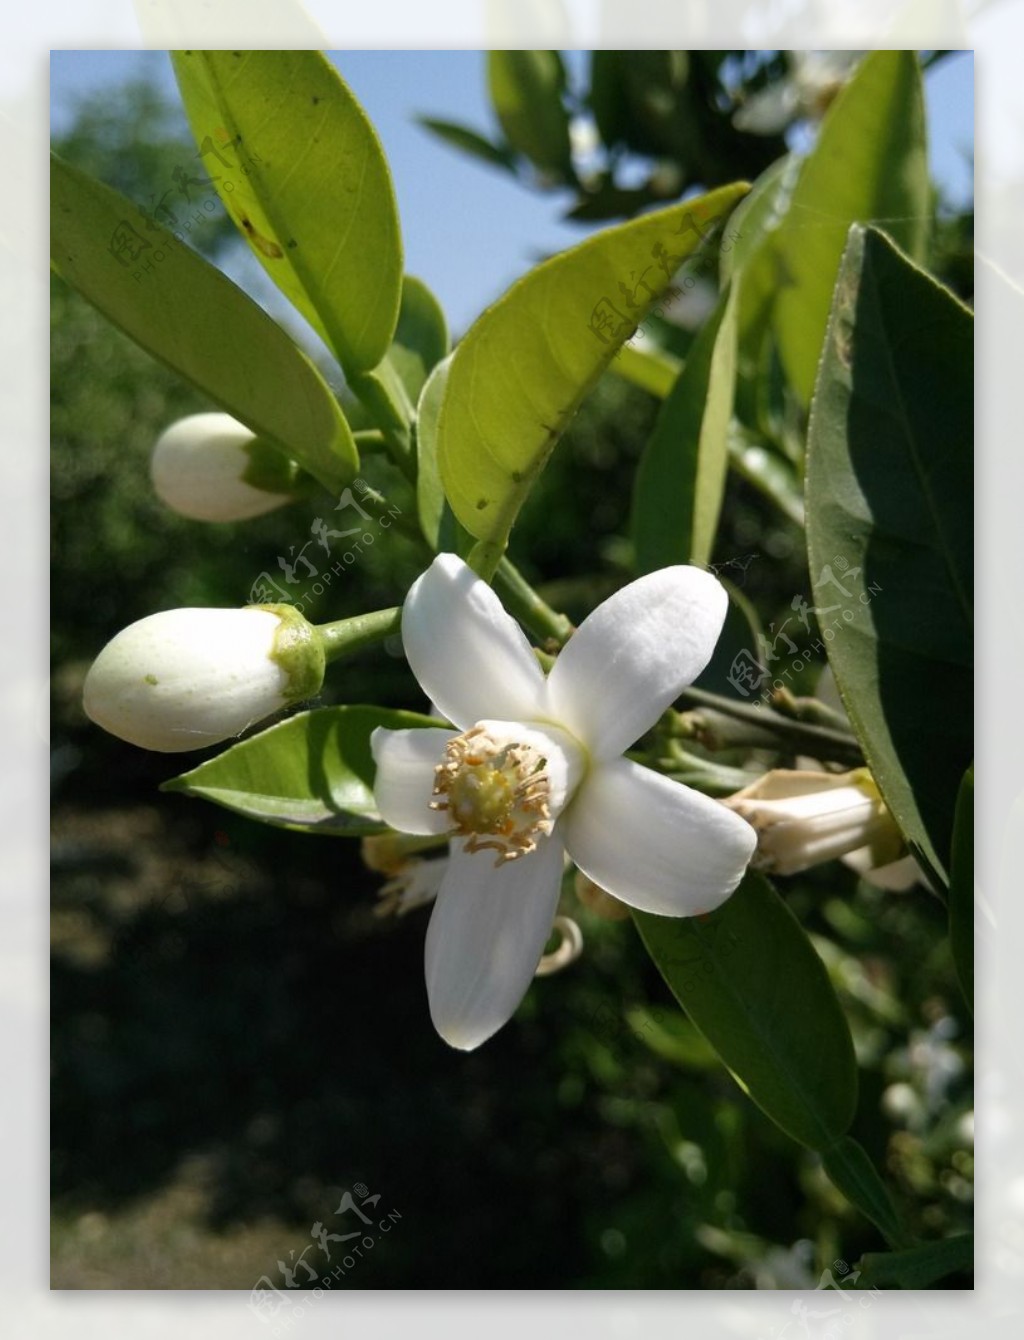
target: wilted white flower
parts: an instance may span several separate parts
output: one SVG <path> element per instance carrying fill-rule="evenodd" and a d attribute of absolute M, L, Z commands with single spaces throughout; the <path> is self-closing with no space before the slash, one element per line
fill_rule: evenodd
<path fill-rule="evenodd" d="M 156 442 L 151 459 L 151 477 L 155 492 L 169 508 L 188 518 L 208 522 L 233 522 L 260 516 L 294 500 L 290 488 L 297 468 L 284 454 L 256 437 L 250 429 L 225 413 L 209 412 L 187 416 L 168 427 Z"/>
<path fill-rule="evenodd" d="M 126 627 L 105 646 L 88 672 L 83 689 L 83 705 L 87 715 L 105 730 L 140 747 L 162 752 L 194 750 L 231 738 L 288 704 L 317 694 L 324 678 L 325 657 L 318 631 L 290 606 L 274 605 L 236 609 L 184 608 L 153 614 Z"/>
<path fill-rule="evenodd" d="M 404 606 L 402 632 L 407 658 L 423 689 L 458 730 L 375 730 L 372 743 L 377 766 L 376 802 L 385 821 L 400 832 L 449 835 L 451 854 L 426 936 L 426 979 L 432 1019 L 440 1035 L 453 1046 L 471 1050 L 492 1035 L 514 1012 L 535 973 L 555 918 L 565 853 L 596 883 L 628 905 L 661 915 L 691 916 L 717 907 L 737 886 L 757 841 L 750 827 L 718 802 L 622 757 L 709 661 L 727 610 L 727 594 L 714 576 L 694 567 L 672 567 L 642 578 L 618 592 L 592 613 L 568 642 L 546 680 L 525 637 L 489 587 L 453 554 L 441 554 L 411 588 Z"/>

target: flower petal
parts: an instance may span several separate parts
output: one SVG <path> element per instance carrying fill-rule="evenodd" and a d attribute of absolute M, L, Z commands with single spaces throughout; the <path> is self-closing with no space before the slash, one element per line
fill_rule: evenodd
<path fill-rule="evenodd" d="M 722 628 L 729 603 L 726 591 L 714 575 L 692 566 L 669 567 L 636 580 L 604 601 L 582 624 L 559 655 L 547 679 L 548 716 L 573 732 L 597 759 L 616 757 L 639 738 L 709 662 Z"/>
<path fill-rule="evenodd" d="M 559 896 L 564 851 L 557 838 L 546 838 L 530 854 L 496 867 L 491 852 L 465 853 L 461 843 L 452 843 L 449 867 L 431 917 L 425 948 L 426 981 L 432 1020 L 440 1036 L 453 1047 L 468 1051 L 480 1045 L 508 1021 L 524 996 L 542 956 L 553 922 Z"/>
<path fill-rule="evenodd" d="M 535 719 L 544 694 L 544 676 L 523 632 L 502 606 L 494 592 L 461 559 L 451 554 L 439 554 L 425 573 L 411 586 L 403 609 L 402 636 L 407 659 L 422 688 L 447 718 L 464 730 L 484 717 L 517 720 Z"/>
<path fill-rule="evenodd" d="M 443 813 L 430 808 L 436 769 L 441 760 L 446 745 L 455 732 L 432 728 L 393 730 L 378 727 L 371 735 L 371 748 L 377 767 L 374 794 L 378 810 L 386 823 L 400 832 L 423 835 L 444 833 L 449 826 L 448 817 Z"/>
<path fill-rule="evenodd" d="M 598 765 L 584 782 L 557 830 L 574 862 L 587 877 L 620 900 L 638 909 L 661 915 L 691 916 L 713 910 L 735 890 L 757 845 L 753 827 L 724 806 L 705 795 L 623 758 Z"/>

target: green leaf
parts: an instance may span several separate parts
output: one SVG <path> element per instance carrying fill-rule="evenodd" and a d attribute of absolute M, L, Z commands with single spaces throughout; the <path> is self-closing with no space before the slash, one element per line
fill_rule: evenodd
<path fill-rule="evenodd" d="M 710 559 L 723 497 L 728 463 L 728 439 L 735 381 L 736 326 L 737 296 L 735 286 L 730 286 L 697 338 L 672 391 L 664 403 L 637 470 L 633 494 L 632 531 L 638 571 L 645 574 L 674 564 L 706 565 Z"/>
<path fill-rule="evenodd" d="M 385 356 L 397 323 L 402 284 L 402 252 L 396 204 L 388 166 L 373 126 L 331 63 L 319 51 L 177 51 L 172 58 L 181 94 L 205 167 L 230 214 L 268 275 L 333 349 L 347 373 L 370 370 Z"/>
<path fill-rule="evenodd" d="M 850 1032 L 824 966 L 800 925 L 765 878 L 749 870 L 734 894 L 716 911 L 698 918 L 674 919 L 633 912 L 639 932 L 657 967 L 689 1017 L 754 1102 L 786 1133 L 809 1148 L 827 1148 L 847 1131 L 857 1102 L 857 1072 Z"/>
<path fill-rule="evenodd" d="M 401 309 L 389 356 L 411 404 L 415 405 L 430 373 L 448 354 L 451 345 L 445 315 L 437 299 L 428 287 L 415 276 L 406 275 L 403 284 Z"/>
<path fill-rule="evenodd" d="M 515 174 L 515 157 L 512 151 L 506 146 L 493 143 L 470 128 L 454 123 L 430 117 L 421 116 L 416 118 L 418 123 L 447 143 L 492 165 Z"/>
<path fill-rule="evenodd" d="M 568 112 L 563 102 L 565 72 L 560 53 L 556 51 L 495 50 L 488 52 L 487 68 L 490 97 L 502 128 L 511 146 L 530 159 L 537 168 L 567 176 L 572 175 Z"/>
<path fill-rule="evenodd" d="M 590 82 L 588 99 L 598 131 L 605 146 L 613 146 L 623 141 L 629 132 L 630 120 L 628 95 L 623 67 L 623 53 L 612 50 L 597 49 L 590 53 Z"/>
<path fill-rule="evenodd" d="M 762 192 L 750 206 L 749 231 L 753 237 L 764 230 L 764 241 L 750 257 L 741 242 L 736 262 L 744 275 L 744 300 L 749 306 L 740 323 L 746 330 L 753 314 L 768 307 L 785 371 L 803 404 L 809 402 L 826 327 L 834 283 L 850 225 L 877 222 L 916 260 L 924 257 L 931 206 L 927 162 L 923 93 L 917 55 L 911 51 L 876 51 L 868 54 L 825 115 L 814 147 L 794 180 L 790 165 L 775 164 L 761 180 Z"/>
<path fill-rule="evenodd" d="M 666 1010 L 654 1010 L 637 1007 L 627 1011 L 626 1020 L 634 1035 L 659 1057 L 683 1068 L 704 1070 L 717 1068 L 720 1064 L 717 1055 L 693 1024 L 678 1012 Z"/>
<path fill-rule="evenodd" d="M 454 513 L 469 532 L 499 556 L 520 507 L 573 413 L 647 312 L 664 295 L 677 268 L 694 252 L 709 224 L 727 213 L 746 188 L 741 183 L 606 230 L 531 270 L 477 320 L 455 350 L 440 416 L 438 456 L 442 480 Z"/>
<path fill-rule="evenodd" d="M 861 1144 L 846 1135 L 821 1153 L 824 1170 L 837 1189 L 877 1227 L 888 1243 L 896 1247 L 905 1246 L 909 1240 L 887 1188 Z"/>
<path fill-rule="evenodd" d="M 972 757 L 973 627 L 973 325 L 970 311 L 908 260 L 878 231 L 854 228 L 841 269 L 810 421 L 806 485 L 809 561 L 820 625 L 833 631 L 826 648 L 843 701 L 882 795 L 918 858 L 933 872 L 937 889 L 944 884 L 959 782 Z"/>
<path fill-rule="evenodd" d="M 682 367 L 680 360 L 662 350 L 652 349 L 639 349 L 631 344 L 625 344 L 619 350 L 610 370 L 628 382 L 660 399 L 665 399 L 676 382 Z"/>
<path fill-rule="evenodd" d="M 723 287 L 739 272 L 744 271 L 749 277 L 744 286 L 743 313 L 758 309 L 771 295 L 766 285 L 758 286 L 754 281 L 753 262 L 771 234 L 779 225 L 788 207 L 788 201 L 799 175 L 801 161 L 795 154 L 787 154 L 773 162 L 754 182 L 749 193 L 737 207 L 730 221 L 729 236 L 720 247 L 719 275 Z"/>
<path fill-rule="evenodd" d="M 473 547 L 473 538 L 457 520 L 448 504 L 437 463 L 437 421 L 448 380 L 448 371 L 452 365 L 452 354 L 434 369 L 422 391 L 417 409 L 417 430 L 414 435 L 417 452 L 417 473 L 415 477 L 415 507 L 426 542 L 437 552 L 455 553 L 465 559 Z"/>
<path fill-rule="evenodd" d="M 450 355 L 434 368 L 420 396 L 417 412 L 417 460 L 416 495 L 418 519 L 422 533 L 435 552 L 453 552 L 466 559 L 473 548 L 473 540 L 454 516 L 446 500 L 437 462 L 437 423 L 451 361 Z"/>
<path fill-rule="evenodd" d="M 451 362 L 450 355 L 433 369 L 421 393 L 417 413 L 417 461 L 416 498 L 418 519 L 422 533 L 435 552 L 440 550 L 440 530 L 446 507 L 446 500 L 437 460 L 437 427 L 441 403 L 445 393 Z"/>
<path fill-rule="evenodd" d="M 974 1272 L 974 1234 L 963 1234 L 902 1251 L 865 1254 L 858 1263 L 860 1274 L 856 1287 L 860 1289 L 878 1287 L 893 1287 L 910 1290 L 927 1288 L 950 1275 Z"/>
<path fill-rule="evenodd" d="M 380 831 L 384 827 L 373 799 L 375 769 L 369 738 L 377 726 L 393 729 L 437 727 L 443 723 L 420 714 L 365 706 L 342 706 L 303 711 L 233 746 L 190 771 L 163 784 L 162 789 L 204 798 L 241 814 L 277 826 L 328 834 L 357 835 Z"/>
<path fill-rule="evenodd" d="M 282 329 L 224 275 L 125 198 L 55 157 L 51 158 L 51 254 L 53 266 L 66 281 L 136 343 L 184 377 L 260 437 L 275 443 L 332 491 L 345 487 L 358 471 L 358 456 L 349 427 L 334 396 L 314 367 Z"/>
<path fill-rule="evenodd" d="M 951 948 L 958 978 L 967 1003 L 973 1012 L 974 989 L 974 770 L 973 764 L 965 773 L 959 790 L 954 817 L 953 838 L 950 865 L 949 918 Z"/>

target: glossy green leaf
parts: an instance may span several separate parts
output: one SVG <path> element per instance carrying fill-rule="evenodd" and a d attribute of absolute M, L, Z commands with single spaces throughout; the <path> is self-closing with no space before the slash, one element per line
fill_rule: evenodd
<path fill-rule="evenodd" d="M 422 533 L 434 550 L 455 553 L 467 559 L 473 547 L 473 540 L 454 516 L 446 499 L 437 463 L 437 426 L 440 407 L 445 391 L 451 360 L 451 355 L 433 369 L 420 396 L 417 411 L 417 462 L 416 495 L 418 519 Z"/>
<path fill-rule="evenodd" d="M 379 140 L 368 118 L 330 62 L 319 51 L 194 51 L 173 53 L 174 70 L 203 164 L 229 212 L 268 275 L 332 348 L 348 373 L 370 370 L 384 357 L 397 323 L 402 285 L 402 252 L 396 204 L 389 171 Z"/>
<path fill-rule="evenodd" d="M 950 865 L 949 920 L 951 948 L 957 975 L 968 1005 L 973 1009 L 974 993 L 974 788 L 974 769 L 972 765 L 965 774 L 959 790 L 954 818 L 953 839 Z"/>
<path fill-rule="evenodd" d="M 773 323 L 783 364 L 798 395 L 805 403 L 810 399 L 829 313 L 833 287 L 851 223 L 877 221 L 912 258 L 923 260 L 931 209 L 922 82 L 917 55 L 912 51 L 876 51 L 868 54 L 828 112 L 812 154 L 802 168 L 780 237 L 779 268 L 780 287 L 774 304 Z"/>
<path fill-rule="evenodd" d="M 889 1191 L 867 1153 L 860 1144 L 849 1136 L 845 1136 L 821 1153 L 825 1173 L 846 1198 L 877 1227 L 890 1245 L 900 1248 L 908 1244 L 908 1237 L 892 1199 Z"/>
<path fill-rule="evenodd" d="M 806 485 L 809 559 L 819 622 L 826 631 L 827 651 L 843 701 L 884 798 L 916 855 L 934 873 L 936 888 L 945 882 L 957 791 L 972 757 L 973 645 L 973 320 L 967 308 L 904 257 L 879 231 L 854 228 L 841 269 L 810 421 Z"/>
<path fill-rule="evenodd" d="M 632 529 L 638 572 L 647 573 L 675 564 L 706 565 L 710 559 L 723 497 L 728 463 L 728 436 L 732 413 L 735 378 L 737 290 L 731 285 L 700 332 L 673 388 L 665 401 L 637 469 L 633 494 Z"/>
<path fill-rule="evenodd" d="M 540 169 L 566 175 L 572 173 L 568 113 L 563 101 L 565 86 L 565 71 L 559 51 L 491 50 L 487 58 L 488 82 L 491 101 L 508 142 Z"/>
<path fill-rule="evenodd" d="M 460 124 L 425 116 L 415 118 L 419 124 L 447 143 L 492 165 L 515 174 L 515 157 L 512 151 L 506 146 L 491 142 L 477 132 Z"/>
<path fill-rule="evenodd" d="M 747 197 L 740 203 L 730 221 L 728 235 L 719 251 L 719 275 L 723 286 L 741 273 L 743 291 L 737 326 L 742 371 L 745 359 L 752 363 L 750 374 L 756 374 L 761 347 L 777 288 L 777 261 L 774 235 L 785 219 L 793 191 L 799 178 L 802 160 L 792 153 L 777 160 L 754 182 Z"/>
<path fill-rule="evenodd" d="M 356 835 L 379 831 L 384 827 L 373 800 L 375 769 L 369 738 L 376 727 L 398 729 L 440 726 L 438 720 L 415 713 L 367 706 L 341 706 L 303 711 L 237 744 L 186 773 L 165 783 L 161 789 L 187 793 L 272 825 L 329 834 Z"/>
<path fill-rule="evenodd" d="M 755 1103 L 785 1132 L 809 1148 L 828 1148 L 847 1131 L 857 1102 L 857 1071 L 849 1029 L 823 964 L 799 924 L 767 880 L 749 871 L 734 894 L 718 910 L 702 917 L 678 919 L 633 912 L 644 943 L 679 1003 Z"/>
<path fill-rule="evenodd" d="M 412 405 L 416 405 L 430 372 L 449 354 L 450 342 L 446 318 L 437 298 L 423 282 L 414 276 L 408 275 L 404 278 L 399 318 L 389 353 L 390 360 Z"/>
<path fill-rule="evenodd" d="M 850 225 L 878 223 L 916 260 L 924 257 L 930 209 L 923 96 L 919 64 L 914 51 L 870 51 L 824 117 L 815 145 L 793 179 L 792 165 L 775 164 L 758 184 L 762 189 L 746 221 L 751 239 L 764 232 L 764 239 L 751 256 L 744 238 L 735 261 L 744 274 L 744 331 L 755 313 L 769 312 L 784 366 L 796 393 L 805 405 L 811 396 L 839 264 Z"/>
<path fill-rule="evenodd" d="M 787 154 L 777 160 L 758 177 L 747 196 L 737 207 L 730 220 L 728 244 L 719 248 L 719 273 L 723 288 L 740 270 L 752 275 L 752 264 L 760 250 L 785 216 L 790 196 L 799 176 L 801 161 L 795 154 Z M 760 304 L 768 295 L 751 282 L 745 286 L 743 307 L 745 311 Z"/>
<path fill-rule="evenodd" d="M 476 321 L 455 350 L 440 418 L 438 456 L 441 474 L 452 509 L 467 530 L 499 555 L 533 482 L 576 409 L 647 312 L 664 295 L 676 270 L 693 252 L 710 224 L 726 215 L 746 188 L 737 184 L 601 232 L 530 271 Z"/>
<path fill-rule="evenodd" d="M 358 471 L 358 456 L 349 427 L 333 394 L 314 367 L 283 330 L 223 274 L 119 194 L 53 156 L 51 163 L 51 258 L 58 273 L 123 332 L 194 385 L 259 436 L 277 444 L 331 490 L 343 488 Z"/>
<path fill-rule="evenodd" d="M 865 1254 L 858 1263 L 860 1273 L 856 1287 L 860 1289 L 889 1287 L 908 1290 L 925 1289 L 954 1274 L 967 1274 L 973 1272 L 975 1251 L 974 1234 L 962 1234 L 956 1236 L 895 1252 Z"/>

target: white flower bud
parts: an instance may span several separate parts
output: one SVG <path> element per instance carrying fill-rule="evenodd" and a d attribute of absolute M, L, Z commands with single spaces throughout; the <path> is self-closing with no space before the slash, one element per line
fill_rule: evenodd
<path fill-rule="evenodd" d="M 785 770 L 769 771 L 750 785 L 721 802 L 746 819 L 758 832 L 758 846 L 753 865 L 779 875 L 795 874 L 813 866 L 865 849 L 871 870 L 896 860 L 904 848 L 901 834 L 884 803 L 867 768 L 840 774 Z"/>
<path fill-rule="evenodd" d="M 315 696 L 323 681 L 325 662 L 320 635 L 297 611 L 283 604 L 236 609 L 184 608 L 153 614 L 127 627 L 106 645 L 88 672 L 83 691 L 84 712 L 106 731 L 139 746 L 164 753 L 198 749 L 236 736 L 289 703 Z"/>
<path fill-rule="evenodd" d="M 169 508 L 190 519 L 212 522 L 234 522 L 260 516 L 292 501 L 296 467 L 284 454 L 255 436 L 248 428 L 225 413 L 211 412 L 188 416 L 171 425 L 156 441 L 151 460 L 151 477 L 155 492 Z"/>

